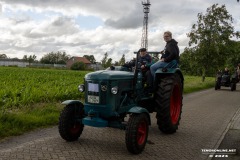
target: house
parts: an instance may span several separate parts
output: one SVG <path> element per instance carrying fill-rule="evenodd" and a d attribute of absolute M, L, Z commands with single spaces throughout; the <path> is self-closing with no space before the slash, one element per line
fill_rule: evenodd
<path fill-rule="evenodd" d="M 90 68 L 91 64 L 91 62 L 87 59 L 84 57 L 72 57 L 67 61 L 66 66 L 68 68 L 70 68 L 72 65 L 73 64 L 77 62 L 82 62 L 87 66 L 85 67 Z"/>

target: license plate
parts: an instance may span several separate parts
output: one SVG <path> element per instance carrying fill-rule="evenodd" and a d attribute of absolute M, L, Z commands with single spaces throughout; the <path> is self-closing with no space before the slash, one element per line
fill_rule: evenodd
<path fill-rule="evenodd" d="M 96 96 L 88 95 L 88 102 L 91 103 L 99 103 L 99 96 Z"/>

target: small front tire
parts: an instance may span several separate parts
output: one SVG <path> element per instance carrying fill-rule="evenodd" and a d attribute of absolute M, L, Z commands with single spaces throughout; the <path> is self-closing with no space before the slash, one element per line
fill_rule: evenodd
<path fill-rule="evenodd" d="M 230 88 L 231 86 L 231 91 L 235 91 L 236 89 L 236 83 L 231 83 Z"/>
<path fill-rule="evenodd" d="M 59 123 L 58 127 L 60 135 L 64 140 L 69 141 L 75 141 L 79 138 L 82 133 L 84 126 L 81 122 L 80 120 L 83 118 L 84 111 L 83 110 L 83 105 L 72 105 L 74 104 L 70 105 L 65 106 L 65 107 L 61 113 L 59 119 Z"/>
<path fill-rule="evenodd" d="M 125 138 L 126 146 L 129 152 L 134 154 L 138 154 L 142 152 L 144 150 L 147 140 L 148 136 L 149 124 L 149 119 L 146 113 L 142 113 L 140 114 L 133 114 L 130 116 L 126 130 L 126 134 Z"/>
<path fill-rule="evenodd" d="M 218 83 L 216 81 L 215 86 L 215 90 L 218 90 L 219 86 L 218 88 Z"/>

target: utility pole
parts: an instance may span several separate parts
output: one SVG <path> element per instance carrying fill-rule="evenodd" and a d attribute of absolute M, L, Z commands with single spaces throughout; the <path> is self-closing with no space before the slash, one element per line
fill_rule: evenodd
<path fill-rule="evenodd" d="M 144 48 L 148 49 L 148 14 L 150 11 L 150 7 L 151 3 L 150 5 L 150 0 L 147 0 L 147 2 L 142 2 L 144 15 L 143 26 L 142 32 L 141 47 Z"/>

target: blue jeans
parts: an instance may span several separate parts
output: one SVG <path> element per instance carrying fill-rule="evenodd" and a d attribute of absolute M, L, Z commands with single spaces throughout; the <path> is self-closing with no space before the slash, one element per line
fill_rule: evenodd
<path fill-rule="evenodd" d="M 162 68 L 177 68 L 178 66 L 177 61 L 175 60 L 173 60 L 170 62 L 159 61 L 155 63 L 152 65 L 151 64 L 150 70 L 153 77 L 154 80 L 155 78 L 155 71 L 156 73 L 157 69 Z"/>

